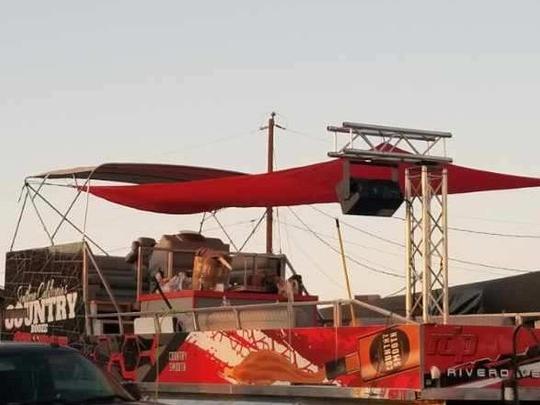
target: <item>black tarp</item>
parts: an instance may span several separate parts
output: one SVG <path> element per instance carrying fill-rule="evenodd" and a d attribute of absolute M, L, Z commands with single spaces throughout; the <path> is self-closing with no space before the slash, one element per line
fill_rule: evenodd
<path fill-rule="evenodd" d="M 507 313 L 540 312 L 540 270 L 520 275 L 449 287 L 449 304 L 450 314 L 456 315 L 463 314 L 488 314 Z M 404 295 L 384 298 L 369 298 L 370 303 L 400 314 L 405 314 L 405 300 Z M 366 313 L 365 316 L 374 316 Z M 362 300 L 362 296 L 356 297 Z"/>

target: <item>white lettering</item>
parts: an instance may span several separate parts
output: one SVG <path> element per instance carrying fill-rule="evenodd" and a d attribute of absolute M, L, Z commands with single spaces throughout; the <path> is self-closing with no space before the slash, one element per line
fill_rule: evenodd
<path fill-rule="evenodd" d="M 50 297 L 52 298 L 47 298 L 42 300 L 45 304 L 47 308 L 47 322 L 53 322 L 55 321 L 53 308 L 56 301 L 56 297 Z"/>
<path fill-rule="evenodd" d="M 173 362 L 169 363 L 169 370 L 172 372 L 182 372 L 186 371 L 186 364 L 183 362 Z"/>
<path fill-rule="evenodd" d="M 33 323 L 32 322 L 34 311 L 34 306 L 32 303 L 28 302 L 24 302 L 23 306 L 26 309 L 27 315 L 24 319 L 24 324 L 25 326 L 29 326 Z"/>
<path fill-rule="evenodd" d="M 56 314 L 55 318 L 58 322 L 60 320 L 65 320 L 67 319 L 66 306 L 66 298 L 64 295 L 60 295 L 56 297 Z"/>
<path fill-rule="evenodd" d="M 181 361 L 185 361 L 187 356 L 186 357 L 186 352 L 182 351 L 176 351 L 172 352 L 169 352 L 168 357 L 170 359 L 168 360 L 172 362 L 177 361 L 175 362 Z"/>
<path fill-rule="evenodd" d="M 76 292 L 66 293 L 66 287 L 58 288 L 54 286 L 54 280 L 50 280 L 45 283 L 41 283 L 37 289 L 33 289 L 31 285 L 25 286 L 20 286 L 17 290 L 17 294 L 18 302 L 14 305 L 8 305 L 6 308 L 7 315 L 4 320 L 4 325 L 6 330 L 18 329 L 24 326 L 29 327 L 36 333 L 46 333 L 48 329 L 48 323 L 76 318 L 76 308 L 78 293 Z"/>
<path fill-rule="evenodd" d="M 34 306 L 34 315 L 35 315 L 33 319 L 32 324 L 40 324 L 45 323 L 45 303 L 41 300 L 37 300 L 33 302 Z"/>
<path fill-rule="evenodd" d="M 66 295 L 69 311 L 68 318 L 71 319 L 75 318 L 75 307 L 78 293 L 77 292 L 73 292 Z"/>
<path fill-rule="evenodd" d="M 36 325 L 31 325 L 31 333 L 47 333 L 48 331 L 48 324 L 40 324 Z"/>
<path fill-rule="evenodd" d="M 23 318 L 18 317 L 20 318 L 14 318 L 14 327 L 17 329 L 21 328 L 23 324 Z M 15 306 L 16 309 L 22 309 L 23 307 L 21 303 L 19 301 Z"/>
<path fill-rule="evenodd" d="M 13 329 L 14 326 L 14 322 L 12 318 L 6 318 L 4 322 L 4 323 L 6 330 L 10 330 Z M 13 305 L 8 305 L 6 308 L 6 310 L 10 310 L 14 308 Z"/>

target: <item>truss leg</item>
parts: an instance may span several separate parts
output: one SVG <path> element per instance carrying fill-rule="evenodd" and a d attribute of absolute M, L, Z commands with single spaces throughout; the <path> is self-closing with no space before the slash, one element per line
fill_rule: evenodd
<path fill-rule="evenodd" d="M 409 320 L 421 314 L 424 323 L 433 322 L 433 317 L 440 317 L 443 323 L 447 323 L 449 314 L 448 299 L 448 234 L 447 211 L 447 170 L 439 167 L 427 166 L 407 168 L 405 179 L 406 225 L 406 315 Z"/>

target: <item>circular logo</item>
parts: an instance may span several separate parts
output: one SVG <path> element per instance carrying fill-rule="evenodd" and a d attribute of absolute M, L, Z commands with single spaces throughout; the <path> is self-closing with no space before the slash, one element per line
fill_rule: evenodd
<path fill-rule="evenodd" d="M 406 333 L 399 329 L 390 329 L 376 336 L 371 343 L 369 352 L 371 365 L 379 373 L 390 373 L 401 369 L 407 362 L 410 351 L 410 344 Z"/>

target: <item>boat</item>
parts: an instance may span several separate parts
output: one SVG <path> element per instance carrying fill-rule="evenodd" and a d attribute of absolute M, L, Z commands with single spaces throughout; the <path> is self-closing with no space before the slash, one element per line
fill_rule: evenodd
<path fill-rule="evenodd" d="M 326 399 L 339 402 L 425 403 L 511 401 L 540 401 L 540 311 L 529 307 L 523 312 L 467 315 L 449 309 L 446 195 L 540 186 L 540 179 L 489 172 L 455 165 L 447 156 L 433 154 L 434 146 L 447 140 L 451 133 L 345 122 L 341 126 L 328 128 L 337 138 L 347 136 L 345 145 L 329 153 L 332 160 L 296 168 L 252 174 L 202 167 L 138 163 L 108 163 L 97 166 L 55 170 L 27 177 L 19 222 L 27 208 L 37 200 L 60 217 L 58 227 L 45 230 L 51 242 L 49 246 L 14 249 L 18 226 L 6 262 L 2 338 L 74 346 L 90 359 L 126 381 L 135 382 L 144 394 L 160 400 L 215 400 L 221 403 L 241 397 L 257 402 L 273 398 L 277 401 Z M 339 203 L 344 214 L 389 217 L 405 203 L 407 233 L 405 295 L 398 299 L 401 305 L 392 310 L 383 301 L 354 297 L 351 291 L 343 299 L 323 300 L 309 291 L 310 273 L 298 272 L 285 254 L 274 254 L 270 240 L 266 252 L 246 252 L 227 241 L 209 237 L 198 231 L 183 231 L 173 235 L 132 237 L 131 251 L 125 256 L 113 256 L 69 217 L 75 204 L 87 205 L 90 194 L 138 210 L 177 215 L 199 213 L 210 216 L 227 207 L 261 207 L 268 215 L 273 207 L 325 203 Z M 72 190 L 73 200 L 63 210 L 44 195 L 43 190 L 60 184 Z M 82 238 L 66 245 L 54 243 L 62 226 L 71 226 Z M 347 280 L 346 255 L 343 251 L 344 276 Z M 273 131 L 273 115 L 268 123 Z M 375 145 L 373 137 L 383 141 Z"/>

